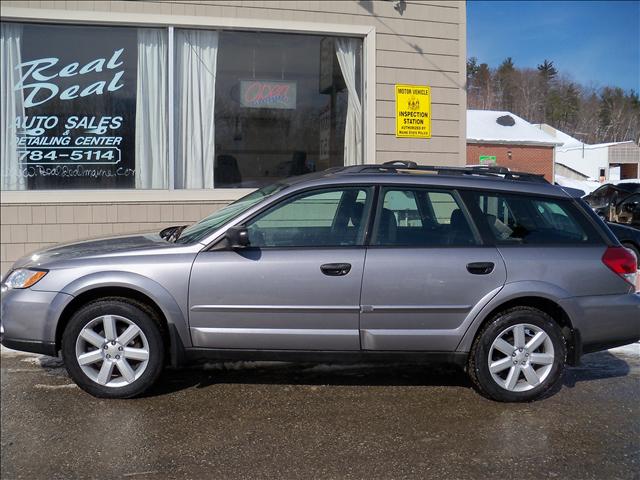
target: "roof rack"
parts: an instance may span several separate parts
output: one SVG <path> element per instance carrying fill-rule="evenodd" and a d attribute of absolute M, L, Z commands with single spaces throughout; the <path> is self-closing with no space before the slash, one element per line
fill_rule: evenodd
<path fill-rule="evenodd" d="M 419 165 L 415 162 L 409 161 L 393 161 L 380 164 L 369 164 L 346 167 L 339 172 L 342 173 L 411 173 L 411 171 L 422 172 L 430 172 L 434 174 L 443 175 L 481 176 L 506 179 L 504 180 L 525 181 L 539 183 L 549 183 L 544 177 L 544 175 L 524 172 L 520 172 L 512 171 L 505 167 L 493 166 L 476 166 L 460 167 L 438 166 Z"/>

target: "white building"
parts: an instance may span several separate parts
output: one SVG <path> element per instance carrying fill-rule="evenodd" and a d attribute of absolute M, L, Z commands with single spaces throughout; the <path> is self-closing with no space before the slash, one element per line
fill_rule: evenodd
<path fill-rule="evenodd" d="M 537 127 L 564 143 L 556 149 L 555 161 L 557 174 L 577 179 L 576 172 L 584 177 L 602 181 L 615 181 L 632 178 L 639 178 L 640 167 L 640 147 L 632 141 L 604 143 L 589 145 L 546 124 L 538 124 Z"/>

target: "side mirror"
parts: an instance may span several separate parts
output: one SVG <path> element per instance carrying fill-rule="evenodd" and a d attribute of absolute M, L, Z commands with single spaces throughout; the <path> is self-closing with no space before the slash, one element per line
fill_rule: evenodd
<path fill-rule="evenodd" d="M 250 242 L 247 228 L 243 226 L 235 226 L 228 229 L 225 236 L 227 240 L 230 247 L 234 249 L 245 248 L 249 246 Z"/>

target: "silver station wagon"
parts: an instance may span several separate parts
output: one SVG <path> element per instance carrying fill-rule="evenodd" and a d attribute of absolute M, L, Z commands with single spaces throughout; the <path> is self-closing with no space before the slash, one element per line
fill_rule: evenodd
<path fill-rule="evenodd" d="M 408 162 L 331 169 L 262 188 L 193 225 L 168 228 L 157 234 L 123 236 L 56 246 L 19 259 L 2 281 L 2 344 L 10 348 L 53 355 L 61 353 L 71 378 L 83 389 L 97 397 L 122 398 L 140 395 L 156 381 L 163 368 L 210 359 L 345 362 L 361 361 L 454 362 L 465 368 L 478 392 L 498 401 L 527 401 L 546 395 L 559 383 L 565 364 L 575 365 L 583 354 L 640 340 L 640 296 L 635 294 L 636 260 L 583 201 L 536 176 L 495 168 L 454 168 L 418 166 Z"/>

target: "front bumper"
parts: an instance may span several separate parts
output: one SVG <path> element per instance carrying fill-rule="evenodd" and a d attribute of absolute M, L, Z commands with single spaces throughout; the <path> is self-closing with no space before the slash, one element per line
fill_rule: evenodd
<path fill-rule="evenodd" d="M 580 297 L 574 297 L 560 302 L 562 307 L 570 314 L 574 328 L 579 331 L 583 353 L 599 351 L 640 341 L 640 294 L 607 295 Z"/>
<path fill-rule="evenodd" d="M 55 340 L 57 322 L 64 308 L 73 297 L 65 293 L 55 292 L 37 291 L 29 289 L 10 289 L 2 291 L 0 302 L 0 341 L 5 347 L 23 351 L 53 355 L 57 355 Z"/>

